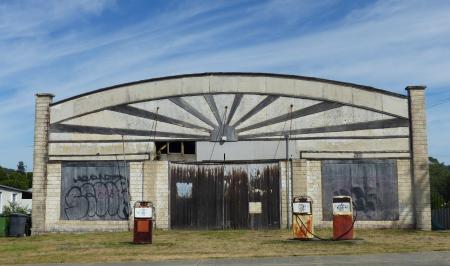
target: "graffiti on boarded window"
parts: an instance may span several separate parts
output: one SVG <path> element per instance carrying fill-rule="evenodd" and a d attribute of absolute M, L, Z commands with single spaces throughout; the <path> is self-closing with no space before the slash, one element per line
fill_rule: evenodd
<path fill-rule="evenodd" d="M 128 179 L 129 167 L 122 162 L 66 162 L 62 164 L 61 189 L 61 211 L 60 215 L 62 220 L 127 220 L 129 215 L 128 190 Z"/>
<path fill-rule="evenodd" d="M 351 196 L 354 202 L 358 220 L 398 220 L 399 214 L 397 180 L 397 169 L 395 160 L 325 160 L 322 167 L 323 207 L 323 214 L 324 220 L 332 220 L 332 200 L 333 196 L 344 195 Z"/>

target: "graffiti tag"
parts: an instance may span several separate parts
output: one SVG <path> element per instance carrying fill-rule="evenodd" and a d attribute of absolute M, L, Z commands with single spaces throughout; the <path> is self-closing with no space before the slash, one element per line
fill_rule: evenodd
<path fill-rule="evenodd" d="M 78 176 L 73 179 L 75 185 L 69 186 L 64 197 L 64 214 L 66 219 L 71 220 L 118 220 L 116 219 L 124 220 L 128 219 L 129 213 L 127 178 L 120 175 L 90 175 Z"/>

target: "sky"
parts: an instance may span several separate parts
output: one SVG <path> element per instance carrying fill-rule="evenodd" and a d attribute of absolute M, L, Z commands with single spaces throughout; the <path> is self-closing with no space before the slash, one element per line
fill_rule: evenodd
<path fill-rule="evenodd" d="M 0 166 L 16 168 L 17 162 L 23 160 L 31 171 L 33 155 L 34 107 L 35 93 L 46 92 L 55 94 L 55 101 L 103 87 L 160 76 L 204 72 L 264 72 L 310 76 L 360 84 L 405 94 L 407 85 L 425 85 L 428 123 L 429 155 L 450 165 L 450 1 L 391 1 L 285 0 L 261 1 L 170 1 L 142 0 L 124 1 L 104 0 L 42 1 L 0 0 Z"/>

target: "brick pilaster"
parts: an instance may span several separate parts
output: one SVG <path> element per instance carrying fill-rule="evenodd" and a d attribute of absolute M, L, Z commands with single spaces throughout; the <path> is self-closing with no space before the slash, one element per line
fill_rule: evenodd
<path fill-rule="evenodd" d="M 155 210 L 155 224 L 156 228 L 161 229 L 170 229 L 170 203 L 169 198 L 170 194 L 169 173 L 169 165 L 168 161 L 145 161 L 143 166 L 144 174 L 143 172 L 144 184 L 144 199 L 150 201 L 154 204 Z"/>
<path fill-rule="evenodd" d="M 33 160 L 33 179 L 32 218 L 32 234 L 38 234 L 46 231 L 45 224 L 46 202 L 46 188 L 48 152 L 48 133 L 50 117 L 50 105 L 54 96 L 52 94 L 43 93 L 39 94 L 36 94 L 35 113 L 34 149 Z"/>
<path fill-rule="evenodd" d="M 290 194 L 292 194 L 290 191 L 291 187 L 290 183 L 291 183 L 290 177 L 291 167 L 291 162 L 281 161 L 279 162 L 280 172 L 280 203 L 281 223 L 280 228 L 284 228 L 288 229 L 291 228 L 291 219 L 292 221 L 291 212 L 291 203 Z"/>
<path fill-rule="evenodd" d="M 293 194 L 294 198 L 296 196 L 306 195 L 307 193 L 307 186 L 306 165 L 306 160 L 304 159 L 296 159 L 292 160 L 292 165 L 293 185 L 292 183 Z"/>
<path fill-rule="evenodd" d="M 426 123 L 425 100 L 425 86 L 409 86 L 405 89 L 408 91 L 409 101 L 410 129 L 410 144 L 412 155 L 412 159 L 411 161 L 414 197 L 415 225 L 417 229 L 427 230 L 431 230 L 431 218 L 430 195 L 430 183 L 428 163 L 428 155 L 427 132 Z"/>

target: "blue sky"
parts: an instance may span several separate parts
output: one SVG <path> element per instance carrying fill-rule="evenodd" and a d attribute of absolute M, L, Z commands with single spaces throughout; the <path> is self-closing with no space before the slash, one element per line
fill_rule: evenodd
<path fill-rule="evenodd" d="M 34 96 L 35 92 L 50 92 L 56 95 L 55 100 L 111 85 L 154 77 L 187 73 L 221 71 L 269 72 L 312 76 L 367 85 L 405 94 L 406 85 L 427 84 L 427 106 L 430 155 L 450 164 L 450 1 L 340 1 L 334 0 L 312 1 L 136 1 L 102 1 L 98 0 L 56 1 L 18 1 L 0 0 L 0 165 L 15 168 L 18 161 L 22 159 L 31 170 L 33 152 Z"/>

